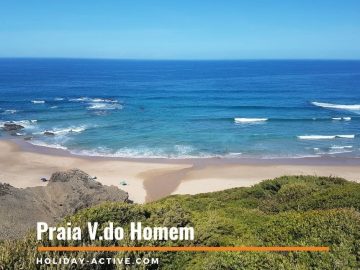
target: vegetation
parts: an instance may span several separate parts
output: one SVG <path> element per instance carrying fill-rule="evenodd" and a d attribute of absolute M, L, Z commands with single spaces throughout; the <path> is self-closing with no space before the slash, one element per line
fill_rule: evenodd
<path fill-rule="evenodd" d="M 25 239 L 16 241 L 5 241 L 0 246 L 0 268 L 9 269 L 50 269 L 45 265 L 34 265 L 35 257 L 84 257 L 90 259 L 104 257 L 123 258 L 121 257 L 144 258 L 159 257 L 160 265 L 104 265 L 92 268 L 87 265 L 53 269 L 207 269 L 299 269 L 360 269 L 360 184 L 338 178 L 303 176 L 291 176 L 268 180 L 249 188 L 236 188 L 223 191 L 192 196 L 171 196 L 156 202 L 142 205 L 119 203 L 107 203 L 81 211 L 63 221 L 84 227 L 87 222 L 99 222 L 103 228 L 111 220 L 118 226 L 128 227 L 129 222 L 140 221 L 145 225 L 154 226 L 195 226 L 195 241 L 137 241 L 131 241 L 127 238 L 122 241 L 90 241 L 87 235 L 81 242 L 44 241 L 40 243 L 35 240 L 34 233 L 30 233 Z M 330 252 L 157 252 L 121 252 L 117 253 L 105 252 L 82 253 L 78 252 L 46 252 L 38 253 L 35 248 L 38 245 L 120 245 L 139 246 L 144 245 L 171 246 L 250 246 L 298 245 L 303 246 L 330 246 Z"/>

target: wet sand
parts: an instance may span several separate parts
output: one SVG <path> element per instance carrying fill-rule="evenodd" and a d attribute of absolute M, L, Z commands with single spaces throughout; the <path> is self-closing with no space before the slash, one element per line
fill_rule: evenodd
<path fill-rule="evenodd" d="M 0 182 L 5 182 L 19 188 L 46 185 L 40 181 L 41 177 L 50 177 L 54 171 L 77 168 L 97 177 L 97 180 L 105 185 L 114 185 L 128 192 L 131 200 L 138 203 L 156 200 L 171 194 L 194 194 L 221 190 L 235 187 L 250 186 L 263 180 L 285 175 L 298 175 L 339 176 L 354 181 L 360 181 L 360 159 L 330 158 L 268 159 L 192 159 L 184 160 L 162 159 L 132 159 L 89 157 L 76 156 L 64 151 L 49 149 L 42 147 L 31 147 L 13 140 L 0 140 Z M 120 185 L 123 180 L 128 185 Z"/>

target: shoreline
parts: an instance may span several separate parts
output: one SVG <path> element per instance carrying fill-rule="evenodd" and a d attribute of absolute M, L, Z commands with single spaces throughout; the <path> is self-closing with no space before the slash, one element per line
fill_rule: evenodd
<path fill-rule="evenodd" d="M 321 156 L 278 157 L 219 157 L 178 158 L 167 158 L 163 157 L 159 158 L 151 157 L 122 157 L 100 156 L 95 156 L 75 154 L 66 149 L 60 149 L 44 146 L 31 144 L 31 143 L 24 140 L 11 137 L 5 137 L 0 139 L 0 141 L 9 141 L 14 143 L 20 147 L 22 151 L 59 156 L 81 158 L 85 158 L 91 160 L 105 160 L 135 162 L 163 163 L 172 164 L 194 164 L 198 165 L 205 164 L 263 164 L 287 164 L 292 165 L 296 164 L 301 165 L 326 165 L 343 166 L 344 164 L 349 165 L 360 165 L 360 157 L 344 157 L 327 155 Z"/>
<path fill-rule="evenodd" d="M 114 185 L 129 193 L 130 199 L 137 203 L 143 203 L 159 199 L 172 194 L 195 194 L 222 190 L 235 187 L 251 186 L 263 180 L 285 175 L 291 175 L 302 174 L 324 176 L 337 176 L 354 181 L 360 181 L 360 158 L 321 157 L 268 159 L 235 158 L 231 159 L 216 158 L 182 159 L 158 159 L 99 157 L 74 155 L 67 151 L 32 145 L 26 142 L 14 139 L 0 139 L 0 182 L 5 182 L 20 188 L 47 185 L 40 181 L 40 177 L 50 177 L 54 171 L 78 168 L 96 177 L 98 181 L 105 185 Z M 125 186 L 121 185 L 122 180 L 126 182 Z"/>

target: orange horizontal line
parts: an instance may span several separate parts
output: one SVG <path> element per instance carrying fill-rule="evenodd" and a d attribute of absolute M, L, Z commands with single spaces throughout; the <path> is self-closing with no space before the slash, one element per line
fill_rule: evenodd
<path fill-rule="evenodd" d="M 292 251 L 305 252 L 309 251 L 312 252 L 329 252 L 330 248 L 325 246 L 273 246 L 269 247 L 251 246 L 242 246 L 220 247 L 193 246 L 187 247 L 165 247 L 143 246 L 132 247 L 116 246 L 67 246 L 47 247 L 42 246 L 38 247 L 38 252 L 53 251 L 98 251 L 102 252 L 107 251 L 111 252 L 124 251 L 152 251 L 171 252 L 180 251 L 203 252 L 222 252 L 226 251 L 241 252 L 251 251 L 258 252 L 288 252 Z"/>

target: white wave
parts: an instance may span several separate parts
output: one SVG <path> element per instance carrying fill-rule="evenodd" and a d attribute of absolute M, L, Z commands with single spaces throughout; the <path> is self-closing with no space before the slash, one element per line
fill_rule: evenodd
<path fill-rule="evenodd" d="M 175 145 L 174 148 L 177 154 L 177 155 L 181 156 L 188 155 L 194 151 L 194 147 L 193 147 L 189 145 Z"/>
<path fill-rule="evenodd" d="M 58 106 L 52 106 L 49 108 L 54 109 L 58 108 Z"/>
<path fill-rule="evenodd" d="M 341 146 L 334 145 L 329 148 L 331 149 L 351 149 L 354 147 L 350 145 L 342 146 Z"/>
<path fill-rule="evenodd" d="M 70 98 L 69 101 L 76 102 L 87 101 L 87 98 Z"/>
<path fill-rule="evenodd" d="M 79 98 L 75 98 L 69 99 L 69 101 L 78 102 L 85 102 L 98 103 L 102 102 L 107 103 L 118 103 L 118 101 L 116 100 L 104 98 L 93 98 L 85 97 L 81 97 Z"/>
<path fill-rule="evenodd" d="M 7 110 L 6 110 L 2 113 L 5 114 L 14 114 L 18 112 L 18 110 L 9 109 Z"/>
<path fill-rule="evenodd" d="M 45 132 L 49 132 L 53 133 L 57 135 L 61 135 L 71 133 L 80 133 L 85 130 L 86 130 L 87 127 L 85 126 L 80 126 L 76 127 L 72 126 L 73 127 L 61 128 L 55 128 L 51 130 L 47 130 L 40 132 L 36 133 L 39 134 L 43 134 Z"/>
<path fill-rule="evenodd" d="M 331 150 L 327 153 L 330 154 L 341 154 L 354 152 L 351 150 Z"/>
<path fill-rule="evenodd" d="M 336 135 L 336 138 L 341 138 L 354 139 L 355 137 L 355 135 L 351 134 L 353 135 Z"/>
<path fill-rule="evenodd" d="M 112 157 L 119 158 L 161 158 L 176 159 L 209 158 L 217 156 L 204 153 L 194 153 L 195 149 L 191 146 L 187 145 L 175 145 L 172 149 L 156 148 L 142 147 L 138 147 L 132 148 L 126 147 L 119 149 L 115 151 L 111 149 L 104 147 L 99 147 L 95 149 L 87 150 L 71 150 L 70 152 L 75 155 L 88 156 Z"/>
<path fill-rule="evenodd" d="M 56 101 L 63 101 L 64 99 L 65 98 L 57 97 L 53 99 Z"/>
<path fill-rule="evenodd" d="M 90 106 L 86 108 L 90 110 L 109 110 L 122 109 L 122 105 L 118 104 L 101 103 L 90 103 Z"/>
<path fill-rule="evenodd" d="M 32 128 L 33 126 L 37 121 L 38 120 L 20 120 L 16 121 L 6 121 L 0 122 L 1 125 L 4 126 L 4 124 L 15 124 L 23 126 L 25 129 L 28 128 Z"/>
<path fill-rule="evenodd" d="M 242 156 L 242 153 L 240 152 L 232 152 L 227 154 L 226 153 L 225 157 L 232 158 Z"/>
<path fill-rule="evenodd" d="M 354 152 L 352 150 L 344 149 L 330 149 L 327 151 L 318 151 L 317 154 L 322 155 L 330 155 L 341 154 Z"/>
<path fill-rule="evenodd" d="M 296 136 L 300 139 L 305 140 L 315 140 L 330 139 L 334 139 L 337 137 L 334 135 L 303 135 L 301 136 Z"/>
<path fill-rule="evenodd" d="M 326 103 L 318 102 L 310 102 L 314 105 L 319 107 L 328 108 L 336 109 L 351 110 L 360 110 L 360 104 L 349 105 L 337 104 Z"/>
<path fill-rule="evenodd" d="M 279 155 L 265 155 L 258 157 L 261 159 L 286 159 L 296 159 L 309 158 L 318 157 L 322 156 L 318 153 L 314 154 L 291 154 L 285 155 L 287 154 Z M 249 158 L 252 158 L 254 156 L 249 156 Z"/>
<path fill-rule="evenodd" d="M 234 122 L 237 123 L 248 123 L 259 122 L 263 122 L 268 120 L 268 118 L 234 118 Z"/>
<path fill-rule="evenodd" d="M 154 150 L 146 148 L 133 148 L 135 149 L 125 147 L 116 151 L 114 151 L 105 147 L 97 147 L 99 148 L 88 150 L 71 150 L 70 152 L 75 155 L 86 156 L 104 157 L 127 158 L 170 158 L 164 152 L 159 149 L 158 150 Z"/>
<path fill-rule="evenodd" d="M 341 146 L 335 145 L 334 145 L 332 146 L 325 150 L 325 149 L 320 150 L 322 149 L 316 147 L 312 149 L 318 154 L 323 155 L 329 155 L 338 154 L 349 153 L 353 152 L 352 148 L 354 147 L 350 145 Z"/>
<path fill-rule="evenodd" d="M 90 101 L 95 103 L 98 102 L 114 103 L 118 103 L 118 101 L 116 100 L 108 99 L 98 98 L 94 98 Z"/>
<path fill-rule="evenodd" d="M 301 135 L 303 136 L 298 136 L 296 137 L 302 140 L 320 140 L 342 138 L 352 139 L 355 138 L 355 135 Z"/>
<path fill-rule="evenodd" d="M 34 145 L 44 147 L 58 149 L 67 150 L 67 147 L 61 145 L 56 143 L 46 143 L 42 141 L 34 140 L 36 141 L 30 141 L 28 142 Z"/>
<path fill-rule="evenodd" d="M 347 121 L 351 121 L 352 118 L 350 117 L 333 117 L 332 120 L 340 121 L 341 120 Z"/>
<path fill-rule="evenodd" d="M 34 104 L 43 104 L 46 102 L 43 100 L 32 100 L 31 102 Z"/>

